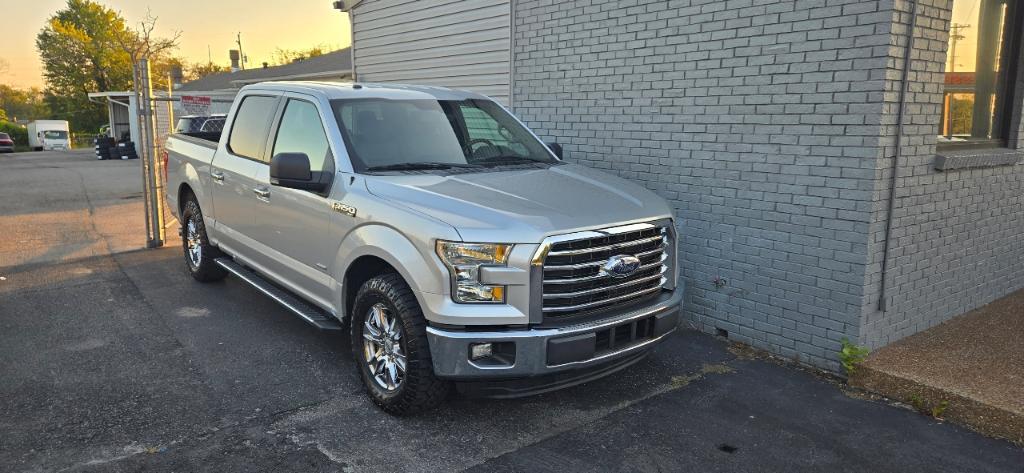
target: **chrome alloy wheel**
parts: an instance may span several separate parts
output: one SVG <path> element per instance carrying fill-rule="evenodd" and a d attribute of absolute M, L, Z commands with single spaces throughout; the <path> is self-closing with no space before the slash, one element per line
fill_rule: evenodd
<path fill-rule="evenodd" d="M 388 391 L 398 390 L 405 378 L 406 374 L 407 359 L 401 345 L 401 331 L 398 325 L 398 319 L 391 312 L 385 304 L 378 302 L 371 307 L 365 318 L 363 333 L 364 355 L 371 375 L 376 383 L 382 388 Z"/>
<path fill-rule="evenodd" d="M 193 268 L 198 268 L 200 264 L 202 256 L 202 244 L 201 237 L 197 228 L 195 217 L 189 219 L 186 230 L 186 235 L 187 255 Z"/>

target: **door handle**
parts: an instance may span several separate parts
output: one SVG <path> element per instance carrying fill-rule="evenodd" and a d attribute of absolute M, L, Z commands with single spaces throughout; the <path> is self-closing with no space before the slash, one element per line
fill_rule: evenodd
<path fill-rule="evenodd" d="M 211 177 L 214 181 L 219 182 L 223 182 L 224 180 L 224 173 L 220 171 L 211 171 Z"/>
<path fill-rule="evenodd" d="M 254 188 L 253 190 L 257 197 L 261 199 L 269 199 L 270 195 L 270 191 L 268 189 L 262 188 Z"/>

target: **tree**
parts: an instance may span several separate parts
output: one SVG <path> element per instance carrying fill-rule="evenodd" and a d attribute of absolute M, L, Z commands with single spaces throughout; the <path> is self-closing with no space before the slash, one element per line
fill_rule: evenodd
<path fill-rule="evenodd" d="M 302 60 L 323 55 L 328 52 L 330 52 L 324 44 L 320 44 L 309 48 L 297 50 L 293 50 L 277 48 L 274 54 L 274 65 L 283 65 Z"/>
<path fill-rule="evenodd" d="M 230 67 L 219 65 L 210 62 L 208 63 L 194 63 L 185 69 L 185 77 L 186 81 L 190 81 L 197 80 L 212 74 L 224 73 L 230 71 Z"/>
<path fill-rule="evenodd" d="M 132 69 L 129 54 L 117 47 L 120 42 L 127 41 L 130 34 L 123 19 L 118 13 L 90 0 L 68 0 L 65 8 L 56 12 L 37 35 L 36 44 L 43 66 L 43 75 L 47 85 L 45 100 L 55 117 L 69 120 L 75 130 L 94 130 L 108 120 L 104 105 L 90 102 L 87 96 L 89 92 L 130 90 L 132 81 Z"/>
<path fill-rule="evenodd" d="M 19 119 L 27 119 L 29 120 L 49 118 L 49 112 L 44 101 L 44 94 L 40 89 L 33 87 L 26 89 L 20 89 L 5 85 L 0 84 L 0 114 L 10 120 Z"/>

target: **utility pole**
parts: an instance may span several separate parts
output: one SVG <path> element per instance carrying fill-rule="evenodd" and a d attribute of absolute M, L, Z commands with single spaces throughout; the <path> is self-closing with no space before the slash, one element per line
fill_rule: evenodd
<path fill-rule="evenodd" d="M 963 24 L 955 23 L 951 25 L 950 40 L 950 50 L 949 54 L 950 64 L 949 73 L 954 73 L 956 68 L 956 59 L 957 61 L 956 48 L 958 42 L 966 38 L 961 32 L 971 26 L 968 24 Z M 947 139 L 952 139 L 953 133 L 953 113 L 954 97 L 953 93 L 948 93 L 948 103 L 946 115 L 946 135 Z"/>
<path fill-rule="evenodd" d="M 240 67 L 241 71 L 245 69 L 245 65 L 246 59 L 242 48 L 242 44 L 240 34 L 238 31 L 236 38 L 236 42 L 238 46 L 239 53 Z"/>
<path fill-rule="evenodd" d="M 212 64 L 212 52 L 211 47 L 208 43 L 208 64 Z"/>

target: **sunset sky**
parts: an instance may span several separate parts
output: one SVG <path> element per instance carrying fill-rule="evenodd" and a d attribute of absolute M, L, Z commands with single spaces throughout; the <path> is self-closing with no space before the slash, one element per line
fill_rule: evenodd
<path fill-rule="evenodd" d="M 103 4 L 117 11 L 133 26 L 146 17 L 148 8 L 158 19 L 157 30 L 163 36 L 170 36 L 176 29 L 183 33 L 176 54 L 192 62 L 207 61 L 209 46 L 214 64 L 229 65 L 228 50 L 235 48 L 235 34 L 241 31 L 243 51 L 249 57 L 249 67 L 257 67 L 263 61 L 271 62 L 276 48 L 299 49 L 322 44 L 332 50 L 350 45 L 350 28 L 347 14 L 333 9 L 331 0 L 181 0 L 167 1 L 145 0 L 99 0 Z M 10 64 L 8 72 L 0 74 L 0 82 L 18 87 L 43 86 L 40 64 L 35 46 L 35 37 L 50 16 L 67 4 L 64 0 L 3 1 L 2 21 L 5 41 L 0 56 Z"/>

